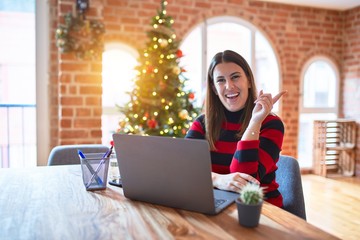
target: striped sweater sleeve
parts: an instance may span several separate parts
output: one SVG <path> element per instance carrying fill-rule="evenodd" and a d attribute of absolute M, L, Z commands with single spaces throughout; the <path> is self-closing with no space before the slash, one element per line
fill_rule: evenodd
<path fill-rule="evenodd" d="M 205 139 L 205 127 L 203 122 L 204 118 L 204 115 L 200 115 L 192 124 L 185 137 L 186 138 L 203 139 Z"/>
<path fill-rule="evenodd" d="M 230 172 L 241 172 L 249 174 L 256 178 L 263 183 L 263 178 L 269 174 L 275 172 L 277 168 L 276 166 L 282 146 L 284 131 L 284 126 L 280 118 L 274 115 L 269 115 L 263 122 L 261 127 L 259 140 L 249 141 L 238 141 L 235 153 L 230 166 Z"/>

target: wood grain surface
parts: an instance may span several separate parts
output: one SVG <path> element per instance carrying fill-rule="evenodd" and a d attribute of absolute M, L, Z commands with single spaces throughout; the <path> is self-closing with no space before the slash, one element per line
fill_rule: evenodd
<path fill-rule="evenodd" d="M 338 239 L 332 235 L 281 209 L 267 203 L 263 206 L 259 227 L 253 228 L 246 228 L 238 225 L 236 205 L 232 205 L 216 216 L 212 216 L 130 200 L 124 197 L 121 188 L 108 185 L 106 190 L 90 192 L 86 190 L 82 181 L 80 165 L 71 165 L 67 166 L 51 166 L 22 169 L 0 169 L 0 239 L 268 239 Z"/>

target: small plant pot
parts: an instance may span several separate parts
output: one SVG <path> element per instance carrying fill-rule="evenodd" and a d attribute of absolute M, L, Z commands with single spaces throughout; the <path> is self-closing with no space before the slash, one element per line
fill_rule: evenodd
<path fill-rule="evenodd" d="M 236 203 L 238 212 L 238 218 L 239 224 L 245 227 L 254 227 L 258 226 L 260 218 L 263 202 L 262 200 L 259 204 L 253 205 L 249 205 L 242 203 L 240 199 L 236 199 Z"/>

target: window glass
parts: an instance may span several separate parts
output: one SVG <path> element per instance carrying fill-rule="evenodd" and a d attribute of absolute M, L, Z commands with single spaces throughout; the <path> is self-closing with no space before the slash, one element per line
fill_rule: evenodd
<path fill-rule="evenodd" d="M 195 103 L 196 106 L 200 107 L 204 98 L 205 91 L 202 90 L 206 87 L 204 79 L 206 77 L 202 75 L 202 58 L 201 37 L 202 39 L 201 32 L 201 27 L 196 27 L 184 40 L 180 48 L 182 50 L 183 54 L 180 65 L 185 69 L 184 76 L 188 79 L 185 84 L 186 90 L 191 89 L 194 91 L 196 99 L 199 99 Z"/>
<path fill-rule="evenodd" d="M 136 72 L 135 72 L 134 68 L 137 62 L 135 57 L 129 52 L 125 51 L 121 49 L 111 49 L 103 53 L 103 70 L 102 74 L 103 78 L 103 99 L 102 103 L 104 107 L 114 107 L 116 104 L 121 106 L 122 105 L 129 101 L 129 96 L 125 93 L 132 90 L 133 84 L 132 80 L 135 76 Z"/>
<path fill-rule="evenodd" d="M 211 60 L 214 55 L 218 52 L 226 50 L 232 50 L 242 55 L 250 65 L 252 60 L 251 49 L 251 32 L 248 28 L 241 25 L 237 23 L 225 22 L 208 25 L 207 32 L 207 54 L 208 52 L 207 61 L 207 66 L 209 66 Z"/>
<path fill-rule="evenodd" d="M 117 107 L 123 105 L 129 101 L 129 96 L 125 93 L 132 89 L 133 85 L 133 79 L 135 76 L 136 72 L 134 68 L 137 64 L 137 51 L 128 46 L 121 44 L 109 44 L 105 46 L 105 51 L 102 58 L 103 70 L 102 74 L 103 78 L 103 89 L 102 102 L 103 106 L 102 123 L 102 143 L 105 145 L 109 145 L 109 143 L 112 139 L 112 134 L 117 130 L 119 119 L 122 117 L 120 112 Z"/>
<path fill-rule="evenodd" d="M 304 88 L 303 107 L 308 108 L 326 108 L 335 106 L 335 90 L 336 76 L 334 71 L 330 65 L 326 62 L 322 60 L 318 60 L 310 64 L 310 65 L 306 71 L 304 78 Z"/>
<path fill-rule="evenodd" d="M 256 81 L 257 91 L 264 90 L 262 91 L 270 93 L 274 95 L 279 92 L 279 69 L 277 61 L 273 50 L 271 46 L 264 36 L 258 31 L 255 34 L 255 66 L 254 73 Z M 279 108 L 279 101 L 274 106 L 272 111 L 277 112 Z"/>
<path fill-rule="evenodd" d="M 36 144 L 36 98 L 35 53 L 36 49 L 35 44 L 35 0 L 11 0 L 6 1 L 2 0 L 0 3 L 0 114 L 1 118 L 0 123 L 0 167 L 7 168 L 15 168 L 32 167 L 36 166 L 37 159 Z"/>

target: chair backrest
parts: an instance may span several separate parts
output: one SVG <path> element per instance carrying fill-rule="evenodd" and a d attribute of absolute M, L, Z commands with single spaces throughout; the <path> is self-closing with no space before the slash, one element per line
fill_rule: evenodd
<path fill-rule="evenodd" d="M 276 180 L 279 185 L 279 190 L 283 197 L 283 207 L 285 210 L 306 220 L 305 204 L 302 185 L 300 169 L 298 161 L 294 158 L 290 156 L 281 155 L 277 164 L 278 168 L 276 172 Z"/>
<path fill-rule="evenodd" d="M 59 165 L 80 164 L 80 160 L 78 154 L 78 150 L 80 150 L 85 153 L 105 153 L 109 148 L 104 145 L 98 144 L 81 144 L 79 145 L 60 145 L 53 148 L 50 153 L 48 159 L 48 166 Z"/>

